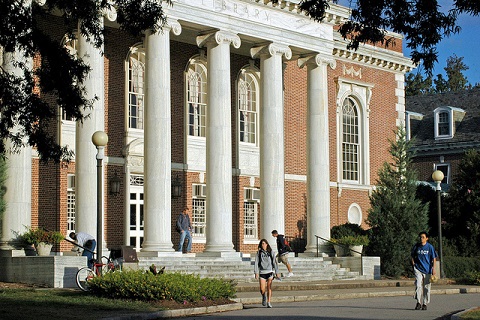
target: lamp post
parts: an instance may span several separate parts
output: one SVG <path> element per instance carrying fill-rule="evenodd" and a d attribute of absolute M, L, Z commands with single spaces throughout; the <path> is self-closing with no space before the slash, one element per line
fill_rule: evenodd
<path fill-rule="evenodd" d="M 444 175 L 442 171 L 438 170 L 435 170 L 432 175 L 432 179 L 436 182 L 437 204 L 438 226 L 439 251 L 440 265 L 440 278 L 444 278 L 445 276 L 443 268 L 443 257 L 442 244 L 441 215 L 441 188 L 440 184 L 443 179 L 444 179 Z"/>
<path fill-rule="evenodd" d="M 108 136 L 105 132 L 101 131 L 96 131 L 92 136 L 92 141 L 97 149 L 97 153 L 96 157 L 97 161 L 97 258 L 100 262 L 102 257 L 103 237 L 103 222 L 102 199 L 103 190 L 102 177 L 102 161 L 104 157 L 104 149 L 108 141 Z"/>

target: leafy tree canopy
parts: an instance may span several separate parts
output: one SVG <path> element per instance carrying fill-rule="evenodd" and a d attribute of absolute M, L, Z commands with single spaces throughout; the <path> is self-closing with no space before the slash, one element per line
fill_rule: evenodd
<path fill-rule="evenodd" d="M 469 83 L 463 72 L 470 68 L 462 61 L 465 58 L 454 55 L 447 59 L 447 65 L 444 69 L 448 78 L 446 79 L 440 74 L 438 74 L 435 79 L 427 75 L 425 78 L 419 71 L 414 73 L 412 72 L 407 74 L 406 81 L 405 95 L 410 96 L 440 93 L 451 92 L 468 89 L 480 86 L 478 83 L 474 86 Z"/>
<path fill-rule="evenodd" d="M 451 8 L 442 8 L 437 0 L 350 0 L 350 6 L 352 10 L 350 20 L 341 26 L 339 31 L 344 38 L 349 40 L 348 49 L 357 49 L 359 45 L 367 42 L 378 43 L 386 46 L 391 45 L 394 40 L 389 37 L 387 31 L 391 31 L 405 35 L 406 46 L 411 49 L 411 58 L 415 64 L 422 63 L 426 71 L 430 76 L 438 58 L 437 45 L 442 39 L 460 31 L 457 21 L 459 15 L 463 13 L 478 16 L 480 12 L 480 0 L 459 0 L 443 1 L 451 4 Z M 330 0 L 304 0 L 300 4 L 300 9 L 316 21 L 322 21 L 329 4 Z M 340 0 L 331 0 L 335 4 Z"/>
<path fill-rule="evenodd" d="M 90 69 L 84 62 L 71 54 L 61 43 L 51 38 L 39 24 L 39 19 L 52 12 L 60 12 L 64 22 L 66 32 L 71 39 L 75 38 L 74 30 L 78 28 L 80 33 L 97 48 L 101 48 L 103 43 L 103 26 L 100 19 L 106 11 L 115 8 L 117 12 L 117 21 L 122 29 L 134 35 L 139 35 L 143 30 L 150 29 L 155 31 L 161 28 L 166 18 L 163 13 L 162 2 L 154 0 L 48 0 L 44 1 L 20 0 L 1 0 L 0 5 L 0 63 L 3 55 L 3 61 L 0 65 L 0 110 L 2 117 L 0 124 L 0 154 L 4 155 L 11 151 L 16 152 L 20 146 L 30 145 L 36 147 L 42 160 L 67 160 L 73 154 L 66 147 L 62 147 L 56 142 L 54 130 L 49 127 L 59 107 L 70 117 L 75 117 L 80 123 L 85 117 L 82 110 L 91 108 L 95 100 L 85 99 L 84 81 Z M 41 62 L 32 69 L 28 59 L 41 56 Z M 5 138 L 12 142 L 11 150 L 6 150 Z"/>

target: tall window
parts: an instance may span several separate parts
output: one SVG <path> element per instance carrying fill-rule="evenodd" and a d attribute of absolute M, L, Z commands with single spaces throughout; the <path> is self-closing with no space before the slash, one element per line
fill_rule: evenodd
<path fill-rule="evenodd" d="M 350 96 L 344 100 L 342 111 L 342 165 L 343 163 L 342 172 L 343 180 L 352 181 L 359 181 L 359 128 L 359 123 L 358 108 L 355 101 Z"/>
<path fill-rule="evenodd" d="M 258 231 L 257 233 L 258 227 L 257 220 L 258 214 L 258 203 L 260 199 L 260 190 L 252 188 L 245 188 L 244 191 L 244 240 L 254 240 L 258 239 Z"/>
<path fill-rule="evenodd" d="M 134 129 L 143 129 L 144 121 L 144 103 L 145 59 L 145 53 L 142 47 L 134 47 L 130 52 L 128 59 L 128 100 L 129 116 L 128 127 Z"/>
<path fill-rule="evenodd" d="M 193 192 L 192 197 L 192 236 L 205 238 L 206 232 L 205 234 L 206 229 L 206 185 L 194 184 L 192 187 Z"/>
<path fill-rule="evenodd" d="M 256 144 L 258 120 L 258 83 L 253 73 L 243 68 L 238 79 L 238 97 L 239 119 L 239 125 L 240 141 L 248 143 Z"/>
<path fill-rule="evenodd" d="M 75 232 L 75 215 L 76 217 L 75 210 L 75 175 L 71 174 L 67 175 L 67 235 L 71 232 Z"/>
<path fill-rule="evenodd" d="M 438 115 L 438 135 L 441 136 L 450 136 L 450 127 L 449 112 L 443 111 L 445 112 L 439 112 Z"/>
<path fill-rule="evenodd" d="M 192 59 L 188 67 L 186 75 L 187 99 L 188 121 L 188 134 L 192 136 L 205 137 L 206 133 L 206 124 L 207 90 L 207 72 L 205 63 L 199 59 Z"/>

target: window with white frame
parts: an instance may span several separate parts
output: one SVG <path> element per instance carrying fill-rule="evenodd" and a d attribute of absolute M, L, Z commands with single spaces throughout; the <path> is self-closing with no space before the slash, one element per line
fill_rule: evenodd
<path fill-rule="evenodd" d="M 143 47 L 141 45 L 131 48 L 128 58 L 128 68 L 127 72 L 128 92 L 127 94 L 128 98 L 128 127 L 132 129 L 143 129 L 144 121 L 144 92 L 145 70 L 145 52 Z"/>
<path fill-rule="evenodd" d="M 188 66 L 186 74 L 186 88 L 188 120 L 188 135 L 193 136 L 202 137 L 206 137 L 206 119 L 207 97 L 207 75 L 206 62 L 200 57 L 192 58 Z"/>
<path fill-rule="evenodd" d="M 441 183 L 448 184 L 450 183 L 450 164 L 444 163 L 438 163 L 440 164 L 435 164 L 435 170 L 439 170 L 444 174 L 444 178 L 441 182 Z"/>
<path fill-rule="evenodd" d="M 437 114 L 438 137 L 439 136 L 450 136 L 450 116 L 449 112 L 443 111 Z"/>
<path fill-rule="evenodd" d="M 358 107 L 356 101 L 351 97 L 347 97 L 344 101 L 342 108 L 342 162 L 342 176 L 343 180 L 352 181 L 359 181 L 359 162 L 360 158 L 359 154 L 360 150 L 359 125 Z"/>
<path fill-rule="evenodd" d="M 144 176 L 140 174 L 130 174 L 129 203 L 129 232 L 128 237 L 129 241 L 128 245 L 133 246 L 138 252 L 140 249 L 143 241 L 144 235 Z"/>
<path fill-rule="evenodd" d="M 253 188 L 245 188 L 244 191 L 244 240 L 257 240 L 258 238 L 258 203 L 260 199 L 260 190 Z"/>
<path fill-rule="evenodd" d="M 75 206 L 75 175 L 73 174 L 68 174 L 67 177 L 67 234 L 70 234 L 70 232 L 75 232 L 75 219 L 76 215 Z"/>
<path fill-rule="evenodd" d="M 206 234 L 206 185 L 202 184 L 192 184 L 192 215 L 191 219 L 192 227 L 192 236 L 199 238 L 205 238 Z"/>
<path fill-rule="evenodd" d="M 239 138 L 241 142 L 256 144 L 257 140 L 258 124 L 258 120 L 259 86 L 258 81 L 253 70 L 242 69 L 237 80 L 239 119 Z"/>

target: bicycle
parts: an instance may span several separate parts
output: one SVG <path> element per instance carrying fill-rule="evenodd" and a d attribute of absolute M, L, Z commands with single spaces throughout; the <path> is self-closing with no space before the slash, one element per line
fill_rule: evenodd
<path fill-rule="evenodd" d="M 83 267 L 78 270 L 76 274 L 76 283 L 79 288 L 83 291 L 89 291 L 89 280 L 103 275 L 110 272 L 121 271 L 121 262 L 117 259 L 113 259 L 103 256 L 102 255 L 101 260 L 95 259 L 96 252 L 92 251 L 77 244 L 73 242 L 69 241 L 73 244 L 88 251 L 92 252 L 94 256 L 93 263 L 93 269 L 89 267 Z M 103 261 L 107 261 L 104 264 Z"/>

